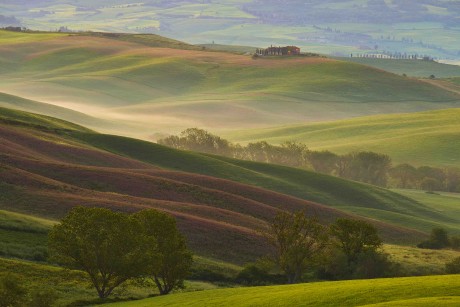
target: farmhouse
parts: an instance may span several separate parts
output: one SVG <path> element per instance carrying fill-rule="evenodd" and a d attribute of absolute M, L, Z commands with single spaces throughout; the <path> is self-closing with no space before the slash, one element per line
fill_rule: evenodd
<path fill-rule="evenodd" d="M 263 49 L 258 49 L 256 50 L 256 54 L 263 56 L 267 56 L 274 55 L 283 56 L 300 55 L 300 48 L 295 46 L 291 46 L 279 47 L 270 46 L 269 48 Z"/>

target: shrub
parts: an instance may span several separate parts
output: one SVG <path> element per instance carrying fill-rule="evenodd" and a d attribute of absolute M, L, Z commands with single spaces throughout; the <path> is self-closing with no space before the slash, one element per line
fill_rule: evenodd
<path fill-rule="evenodd" d="M 19 278 L 12 274 L 7 274 L 0 279 L 0 307 L 9 307 L 24 306 L 25 302 L 26 292 L 25 288 L 22 285 Z"/>
<path fill-rule="evenodd" d="M 452 249 L 459 250 L 460 248 L 460 236 L 458 235 L 456 236 L 451 236 L 449 240 L 450 241 L 450 245 Z"/>
<path fill-rule="evenodd" d="M 426 241 L 424 241 L 418 244 L 417 247 L 421 248 L 430 249 L 441 249 L 450 246 L 451 243 L 448 237 L 447 232 L 445 229 L 438 227 L 434 228 L 433 228 L 431 232 L 430 239 Z"/>
<path fill-rule="evenodd" d="M 455 258 L 455 259 L 448 263 L 446 263 L 446 272 L 449 274 L 460 274 L 460 257 Z"/>
<path fill-rule="evenodd" d="M 28 306 L 33 307 L 49 307 L 54 306 L 55 303 L 58 297 L 56 291 L 52 290 L 54 289 L 43 288 L 31 292 L 30 297 L 30 301 L 28 305 Z"/>
<path fill-rule="evenodd" d="M 285 282 L 285 276 L 278 274 L 270 274 L 271 264 L 264 262 L 259 262 L 247 264 L 242 271 L 238 274 L 236 278 L 236 282 L 242 284 L 250 286 L 260 286 L 274 284 L 281 284 Z"/>

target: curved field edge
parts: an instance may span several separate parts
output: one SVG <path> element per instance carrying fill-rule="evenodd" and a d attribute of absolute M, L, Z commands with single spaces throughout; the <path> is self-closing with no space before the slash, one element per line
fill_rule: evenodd
<path fill-rule="evenodd" d="M 380 279 L 314 283 L 294 285 L 245 288 L 222 289 L 191 293 L 184 293 L 152 298 L 146 300 L 112 304 L 105 306 L 118 307 L 168 306 L 276 306 L 355 306 L 405 300 L 410 300 L 423 298 L 430 299 L 438 297 L 460 297 L 460 275 L 445 275 L 440 276 Z"/>
<path fill-rule="evenodd" d="M 329 150 L 341 154 L 353 151 L 373 151 L 390 155 L 395 163 L 408 163 L 416 165 L 449 166 L 460 166 L 460 160 L 457 153 L 460 149 L 458 139 L 460 128 L 458 124 L 460 120 L 460 108 L 452 108 L 452 109 L 385 115 L 368 116 L 345 120 L 316 123 L 274 127 L 262 129 L 243 130 L 226 133 L 222 136 L 232 141 L 244 143 L 264 140 L 270 143 L 277 144 L 287 141 L 297 141 L 305 143 L 311 150 Z"/>
<path fill-rule="evenodd" d="M 460 296 L 448 296 L 446 297 L 431 297 L 415 299 L 404 300 L 400 300 L 382 303 L 362 306 L 363 307 L 388 307 L 392 306 L 403 307 L 410 307 L 414 306 L 419 307 L 428 307 L 439 306 L 448 307 L 452 306 L 453 307 L 460 306 Z"/>

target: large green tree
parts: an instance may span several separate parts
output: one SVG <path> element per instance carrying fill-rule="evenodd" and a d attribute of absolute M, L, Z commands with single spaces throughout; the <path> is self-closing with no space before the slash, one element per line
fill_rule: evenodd
<path fill-rule="evenodd" d="M 325 229 L 316 219 L 310 218 L 303 212 L 292 213 L 281 211 L 275 217 L 264 234 L 273 248 L 273 260 L 283 271 L 287 278 L 287 282 L 291 284 L 298 282 L 307 269 L 313 266 L 321 255 L 326 246 L 327 236 Z"/>
<path fill-rule="evenodd" d="M 49 235 L 49 248 L 52 259 L 68 268 L 83 270 L 87 273 L 100 298 L 106 298 L 112 293 L 114 289 L 129 279 L 140 275 L 144 269 L 146 258 L 143 252 L 146 242 L 141 230 L 140 224 L 136 222 L 126 214 L 114 212 L 108 209 L 98 208 L 76 207 L 59 224 L 54 226 Z"/>
<path fill-rule="evenodd" d="M 330 227 L 330 231 L 335 240 L 335 242 L 338 247 L 346 256 L 348 263 L 356 262 L 359 256 L 364 253 L 370 251 L 375 251 L 383 244 L 378 234 L 377 229 L 370 223 L 360 220 L 343 218 L 339 218 Z"/>
<path fill-rule="evenodd" d="M 188 276 L 193 261 L 191 252 L 187 249 L 185 237 L 181 234 L 177 228 L 175 219 L 170 215 L 166 213 L 153 210 L 144 210 L 134 214 L 133 218 L 141 224 L 141 231 L 147 240 L 146 245 L 147 249 L 144 251 L 144 255 L 148 257 L 148 261 L 145 263 L 144 276 L 153 279 L 161 295 L 167 294 L 176 288 L 182 288 L 184 279 Z"/>

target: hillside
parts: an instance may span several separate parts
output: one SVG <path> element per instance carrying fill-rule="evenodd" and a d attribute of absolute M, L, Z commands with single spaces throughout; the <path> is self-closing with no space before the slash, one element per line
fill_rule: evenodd
<path fill-rule="evenodd" d="M 369 209 L 363 216 L 378 218 L 383 213 L 394 214 L 407 220 L 386 219 L 386 222 L 373 221 L 388 242 L 407 243 L 418 242 L 430 228 L 438 223 L 454 221 L 411 199 L 383 189 L 300 170 L 266 164 L 254 163 L 174 150 L 151 143 L 132 139 L 94 133 L 80 126 L 43 116 L 0 108 L 2 116 L 9 119 L 0 124 L 0 157 L 2 182 L 0 186 L 1 193 L 0 208 L 51 218 L 60 218 L 74 205 L 102 206 L 130 212 L 151 206 L 175 215 L 182 230 L 187 234 L 191 247 L 204 256 L 241 263 L 260 255 L 266 248 L 254 230 L 264 227 L 264 222 L 270 219 L 278 209 L 297 210 L 305 209 L 327 223 L 341 216 L 353 216 L 339 209 L 350 212 Z M 404 226 L 411 220 L 411 226 L 419 231 Z M 227 242 L 233 242 L 230 250 Z"/>
<path fill-rule="evenodd" d="M 429 83 L 396 75 L 363 65 L 321 57 L 265 58 L 254 60 L 250 56 L 217 51 L 195 50 L 189 45 L 156 36 L 87 33 L 75 34 L 49 33 L 14 33 L 0 30 L 0 92 L 28 100 L 37 101 L 69 109 L 103 121 L 99 123 L 79 115 L 74 118 L 76 122 L 106 133 L 126 135 L 144 139 L 181 131 L 182 129 L 195 126 L 220 130 L 224 129 L 264 127 L 271 125 L 282 125 L 308 121 L 338 119 L 378 113 L 411 112 L 419 110 L 446 108 L 458 105 L 460 94 Z M 51 115 L 64 116 L 47 106 L 35 104 L 34 111 Z"/>
<path fill-rule="evenodd" d="M 373 151 L 390 155 L 395 163 L 410 163 L 416 165 L 447 166 L 460 166 L 460 159 L 458 155 L 460 148 L 459 138 L 460 128 L 459 124 L 460 118 L 460 109 L 442 110 L 404 114 L 372 116 L 346 120 L 279 127 L 263 129 L 254 129 L 230 133 L 224 136 L 236 142 L 251 142 L 261 140 L 265 140 L 271 143 L 281 143 L 287 140 L 293 140 L 304 142 L 310 149 L 321 150 L 325 149 L 340 153 L 345 153 L 362 150 L 367 151 Z"/>
<path fill-rule="evenodd" d="M 437 78 L 447 78 L 460 77 L 460 66 L 440 63 L 433 61 L 414 60 L 384 59 L 349 57 L 350 58 L 337 58 L 339 59 L 374 67 L 390 72 L 401 75 L 405 74 L 410 77 L 430 78 L 429 76 L 433 75 Z"/>
<path fill-rule="evenodd" d="M 410 306 L 457 306 L 460 302 L 460 275 L 400 278 L 333 282 L 325 282 L 283 286 L 258 287 L 211 290 L 199 292 L 178 294 L 152 298 L 145 300 L 122 303 L 109 304 L 105 305 L 114 307 L 157 306 L 269 306 Z"/>
<path fill-rule="evenodd" d="M 371 53 L 379 51 L 426 54 L 441 58 L 458 58 L 459 43 L 458 20 L 459 9 L 455 1 L 431 0 L 409 2 L 404 1 L 344 0 L 293 0 L 289 1 L 269 0 L 227 0 L 201 1 L 197 0 L 177 1 L 167 1 L 147 0 L 140 3 L 127 0 L 105 0 L 96 2 L 85 0 L 76 2 L 68 0 L 18 1 L 6 0 L 0 3 L 0 7 L 3 17 L 0 21 L 0 25 L 21 25 L 33 29 L 48 30 L 63 27 L 65 31 L 89 31 L 143 33 L 154 33 L 194 43 L 245 45 L 264 47 L 272 44 L 299 45 L 315 52 L 330 54 Z"/>

